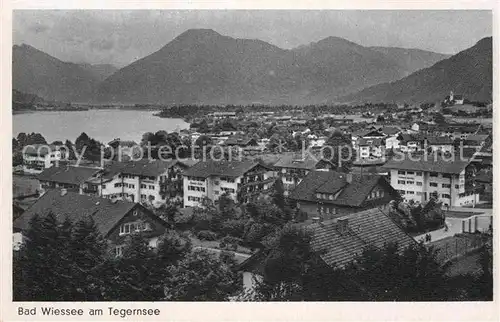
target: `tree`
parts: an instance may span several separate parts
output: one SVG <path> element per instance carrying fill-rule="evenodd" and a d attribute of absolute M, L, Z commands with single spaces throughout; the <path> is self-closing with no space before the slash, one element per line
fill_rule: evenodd
<path fill-rule="evenodd" d="M 274 182 L 273 186 L 272 187 L 272 196 L 274 204 L 280 208 L 282 210 L 284 210 L 285 205 L 284 188 L 281 178 L 277 178 Z"/>
<path fill-rule="evenodd" d="M 50 213 L 42 218 L 36 215 L 32 217 L 29 224 L 29 228 L 26 233 L 25 243 L 14 257 L 14 299 L 20 301 L 54 301 L 71 300 L 72 296 L 72 290 L 68 287 L 70 266 L 69 264 L 71 259 L 70 240 L 71 224 L 67 219 L 62 223 L 58 223 L 54 214 Z"/>
<path fill-rule="evenodd" d="M 441 113 L 436 113 L 434 116 L 434 122 L 437 124 L 445 124 L 446 122 L 446 120 L 443 114 Z"/>
<path fill-rule="evenodd" d="M 215 255 L 203 250 L 198 250 L 189 254 L 176 265 L 169 266 L 167 269 L 167 275 L 164 284 L 164 294 L 166 300 L 175 301 L 227 301 L 233 296 L 242 290 L 242 280 L 238 273 L 234 272 L 228 264 L 222 261 Z"/>

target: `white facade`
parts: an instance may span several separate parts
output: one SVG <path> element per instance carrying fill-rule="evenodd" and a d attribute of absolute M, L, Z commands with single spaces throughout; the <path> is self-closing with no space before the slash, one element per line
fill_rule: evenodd
<path fill-rule="evenodd" d="M 42 155 L 43 150 L 40 150 L 40 155 L 30 154 L 27 153 L 23 154 L 23 171 L 26 173 L 38 174 L 42 172 L 46 168 L 50 168 L 54 163 L 63 159 L 64 155 L 60 150 L 49 151 L 51 152 L 44 155 Z"/>
<path fill-rule="evenodd" d="M 459 174 L 447 174 L 422 171 L 390 169 L 391 185 L 394 189 L 398 190 L 402 197 L 407 201 L 412 200 L 416 202 L 425 202 L 429 200 L 431 193 L 437 193 L 438 200 L 442 201 L 444 206 L 456 207 L 476 204 L 479 199 L 479 194 L 465 191 L 465 169 Z"/>

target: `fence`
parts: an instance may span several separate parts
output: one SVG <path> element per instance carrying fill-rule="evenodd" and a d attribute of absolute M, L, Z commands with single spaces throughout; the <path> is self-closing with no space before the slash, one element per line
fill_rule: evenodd
<path fill-rule="evenodd" d="M 477 215 L 467 218 L 462 221 L 462 232 L 465 233 L 475 233 L 476 231 L 483 232 L 488 232 L 493 226 L 493 216 L 491 215 Z"/>
<path fill-rule="evenodd" d="M 451 260 L 459 257 L 478 249 L 485 244 L 486 240 L 485 236 L 481 234 L 457 234 L 456 236 L 450 237 L 431 243 L 434 248 L 438 250 L 437 258 L 439 262 L 443 263 L 443 264 Z"/>

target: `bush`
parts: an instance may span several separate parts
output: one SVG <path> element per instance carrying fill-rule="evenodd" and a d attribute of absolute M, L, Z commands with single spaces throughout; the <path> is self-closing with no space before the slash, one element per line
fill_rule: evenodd
<path fill-rule="evenodd" d="M 236 219 L 232 219 L 234 220 L 228 220 L 220 224 L 220 228 L 219 229 L 221 234 L 224 235 L 228 235 L 236 237 L 243 237 L 244 233 L 244 229 L 246 221 L 244 220 Z"/>
<path fill-rule="evenodd" d="M 241 244 L 243 240 L 241 238 L 237 238 L 232 236 L 226 236 L 220 241 L 223 242 L 226 244 Z"/>
<path fill-rule="evenodd" d="M 217 239 L 217 234 L 211 231 L 206 230 L 202 230 L 197 233 L 197 237 L 201 240 L 214 241 Z"/>

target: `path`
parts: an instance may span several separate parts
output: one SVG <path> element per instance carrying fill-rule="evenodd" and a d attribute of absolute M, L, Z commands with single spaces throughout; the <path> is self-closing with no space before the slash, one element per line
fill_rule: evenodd
<path fill-rule="evenodd" d="M 231 252 L 235 254 L 235 259 L 239 265 L 242 262 L 247 259 L 252 255 L 231 251 L 227 251 L 230 252 Z M 223 250 L 215 248 L 212 248 L 200 246 L 195 246 L 192 248 L 197 249 L 202 249 L 218 253 L 222 252 Z"/>

